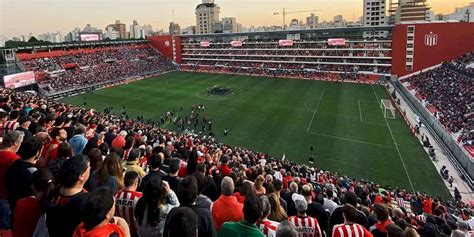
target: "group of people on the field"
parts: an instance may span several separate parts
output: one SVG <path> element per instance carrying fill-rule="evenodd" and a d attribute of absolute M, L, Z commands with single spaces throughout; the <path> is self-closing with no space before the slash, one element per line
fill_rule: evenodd
<path fill-rule="evenodd" d="M 423 73 L 409 77 L 408 82 L 417 87 L 417 92 L 423 96 L 427 102 L 433 105 L 439 110 L 436 114 L 441 123 L 445 125 L 447 129 L 454 133 L 459 133 L 460 141 L 464 144 L 472 145 L 474 141 L 474 114 L 473 110 L 474 86 L 474 73 L 473 69 L 467 66 L 474 64 L 474 53 L 469 53 L 452 61 L 443 63 L 441 66 Z"/>
<path fill-rule="evenodd" d="M 50 89 L 58 91 L 115 80 L 136 76 L 142 76 L 148 73 L 157 73 L 176 69 L 176 67 L 172 62 L 150 46 L 146 47 L 133 47 L 126 46 L 122 47 L 115 47 L 91 52 L 90 51 L 46 58 L 38 58 L 22 61 L 27 71 L 33 71 L 40 76 L 39 83 L 44 86 L 49 85 Z"/>
<path fill-rule="evenodd" d="M 229 146 L 191 133 L 179 134 L 162 129 L 158 125 L 125 119 L 116 115 L 99 112 L 4 89 L 0 94 L 1 145 L 0 152 L 0 229 L 11 229 L 13 237 L 34 236 L 120 236 L 226 236 L 355 237 L 385 236 L 390 237 L 442 236 L 465 237 L 474 229 L 473 209 L 459 199 L 443 201 L 420 193 L 411 193 L 399 188 L 384 188 L 370 181 L 352 179 L 342 175 L 278 159 L 240 147 Z"/>

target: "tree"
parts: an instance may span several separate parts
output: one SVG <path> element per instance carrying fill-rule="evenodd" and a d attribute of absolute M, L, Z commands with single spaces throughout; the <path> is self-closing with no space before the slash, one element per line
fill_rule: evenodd
<path fill-rule="evenodd" d="M 37 37 L 32 36 L 34 37 L 31 37 L 28 41 L 28 43 L 35 43 L 39 41 L 35 38 Z"/>

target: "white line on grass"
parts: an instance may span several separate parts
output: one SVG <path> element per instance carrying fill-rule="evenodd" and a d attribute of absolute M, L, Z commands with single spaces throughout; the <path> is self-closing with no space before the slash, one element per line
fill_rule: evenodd
<path fill-rule="evenodd" d="M 358 100 L 359 111 L 360 117 L 360 122 L 364 123 L 363 122 L 362 113 L 361 109 L 360 100 Z"/>
<path fill-rule="evenodd" d="M 389 146 L 381 144 L 367 142 L 353 139 L 336 136 L 322 133 L 312 132 L 309 131 L 308 133 L 311 134 L 318 135 L 331 138 L 347 141 L 364 144 L 369 145 L 377 146 L 387 148 L 394 149 L 397 147 L 391 146 Z"/>
<path fill-rule="evenodd" d="M 409 181 L 411 187 L 413 192 L 415 192 L 415 190 L 410 176 L 408 172 L 404 161 L 398 146 L 395 139 L 393 135 L 393 133 L 386 117 L 384 115 L 384 119 L 387 125 L 388 129 L 390 133 L 394 143 L 400 159 L 402 163 L 404 169 Z M 380 101 L 379 97 L 377 95 L 373 86 L 372 84 L 371 87 L 377 99 L 377 101 Z"/>
<path fill-rule="evenodd" d="M 307 128 L 307 132 L 309 132 L 311 126 L 314 119 L 316 113 L 318 109 L 320 103 L 325 93 L 326 89 L 324 89 L 320 96 L 317 104 L 312 116 L 312 118 L 309 123 Z"/>

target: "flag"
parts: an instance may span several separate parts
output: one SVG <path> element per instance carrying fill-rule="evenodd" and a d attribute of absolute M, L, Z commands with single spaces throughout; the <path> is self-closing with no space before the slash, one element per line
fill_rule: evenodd
<path fill-rule="evenodd" d="M 284 153 L 281 160 L 284 161 L 286 157 Z"/>

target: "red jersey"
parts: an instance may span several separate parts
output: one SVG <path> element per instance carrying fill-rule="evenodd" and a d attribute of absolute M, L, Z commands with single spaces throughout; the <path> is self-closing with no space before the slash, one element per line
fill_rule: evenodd
<path fill-rule="evenodd" d="M 142 193 L 134 191 L 128 191 L 122 190 L 115 194 L 116 202 L 116 206 L 115 213 L 116 215 L 125 219 L 129 225 L 132 233 L 137 233 L 135 222 L 136 222 L 134 215 L 134 210 L 136 205 L 138 201 L 143 195 Z"/>
<path fill-rule="evenodd" d="M 424 200 L 422 204 L 423 208 L 423 212 L 428 214 L 432 214 L 432 200 L 429 198 L 428 198 Z"/>
<path fill-rule="evenodd" d="M 86 230 L 83 223 L 81 223 L 76 229 L 74 232 L 73 237 L 111 237 L 109 236 L 125 237 L 125 233 L 121 227 L 116 224 L 109 223 L 102 226 L 99 226 L 91 230 Z"/>
<path fill-rule="evenodd" d="M 372 237 L 373 235 L 366 229 L 362 226 L 358 224 L 351 224 L 353 225 L 347 224 L 341 224 L 333 227 L 332 236 L 333 237 Z"/>
<path fill-rule="evenodd" d="M 295 225 L 299 237 L 322 237 L 322 233 L 320 227 L 316 218 L 310 217 L 309 216 L 303 217 L 293 216 L 289 218 L 289 221 Z"/>
<path fill-rule="evenodd" d="M 26 197 L 19 200 L 18 201 L 15 207 L 13 218 L 12 229 L 12 236 L 19 237 L 29 237 L 33 236 L 35 229 L 41 214 L 40 211 L 40 200 L 33 196 L 29 196 L 31 197 Z"/>
<path fill-rule="evenodd" d="M 17 160 L 21 157 L 17 155 L 17 154 L 10 151 L 0 151 L 0 197 L 6 199 L 7 199 L 7 193 L 5 181 L 5 175 L 6 171 L 10 165 L 11 165 Z"/>
<path fill-rule="evenodd" d="M 258 228 L 262 231 L 265 236 L 270 237 L 276 237 L 276 230 L 279 224 L 280 223 L 268 220 L 265 220 L 261 222 L 257 222 L 257 224 Z"/>

